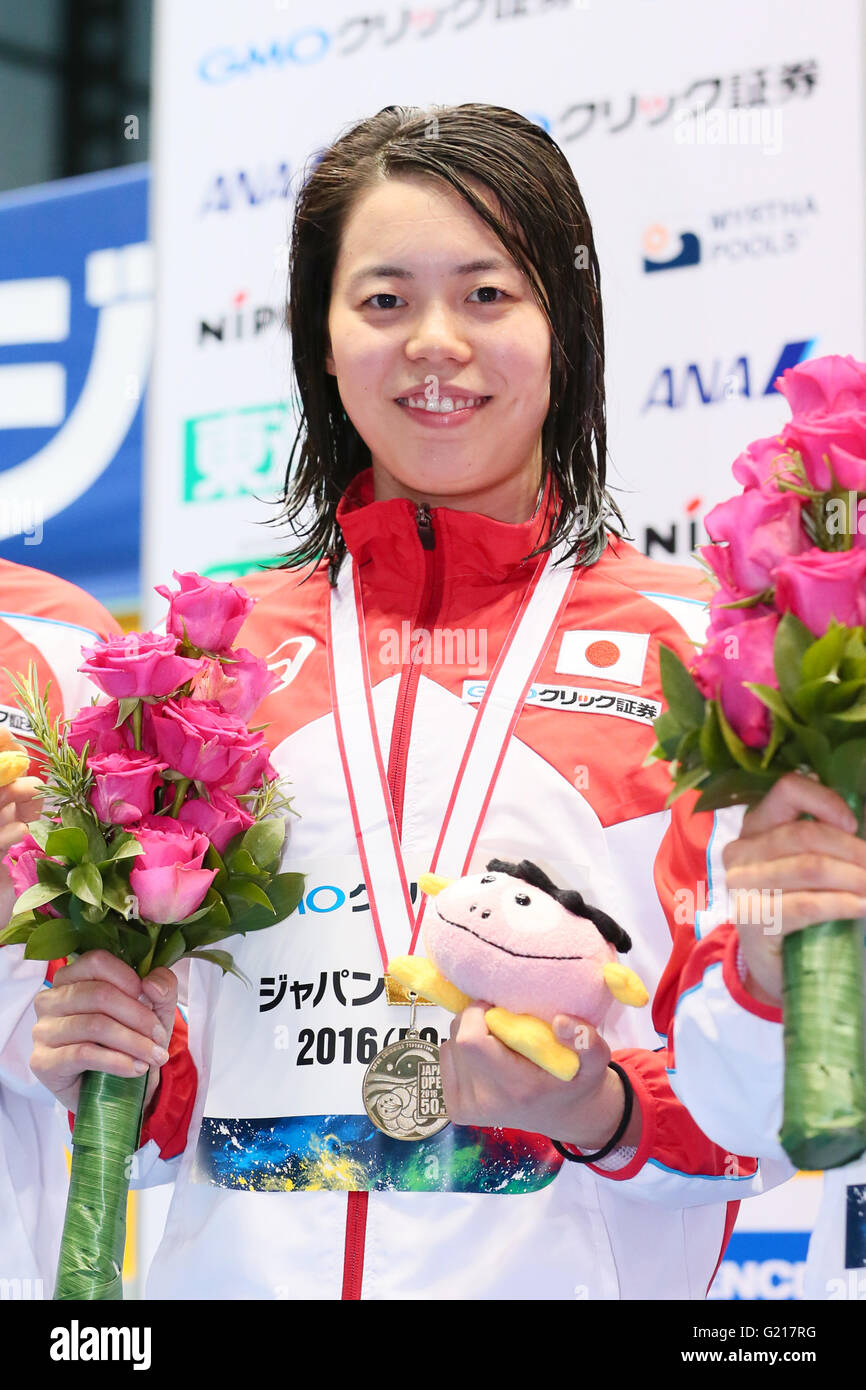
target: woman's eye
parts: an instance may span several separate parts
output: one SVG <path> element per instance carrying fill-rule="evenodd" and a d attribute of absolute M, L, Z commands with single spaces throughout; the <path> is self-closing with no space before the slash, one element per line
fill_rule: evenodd
<path fill-rule="evenodd" d="M 379 299 L 398 300 L 400 297 L 392 293 L 384 292 L 379 292 L 366 300 L 364 305 L 372 304 L 374 300 Z M 383 306 L 379 305 L 372 306 L 379 308 L 384 311 L 396 307 L 394 304 L 388 304 Z"/>
<path fill-rule="evenodd" d="M 483 286 L 471 294 L 492 294 L 505 295 L 505 292 L 494 286 Z M 493 299 L 485 299 L 480 302 L 487 304 L 493 304 L 502 301 L 497 301 Z"/>

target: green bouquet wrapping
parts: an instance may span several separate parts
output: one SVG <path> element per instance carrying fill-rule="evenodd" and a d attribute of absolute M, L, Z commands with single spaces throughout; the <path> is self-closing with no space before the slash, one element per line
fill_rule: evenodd
<path fill-rule="evenodd" d="M 847 801 L 863 838 L 866 789 L 866 366 L 849 357 L 827 357 L 786 370 L 774 385 L 786 396 L 794 414 L 778 435 L 753 442 L 732 466 L 743 492 L 714 508 L 704 521 L 712 542 L 697 552 L 718 587 L 710 602 L 708 635 L 688 669 L 671 649 L 660 648 L 661 674 L 667 709 L 653 722 L 658 740 L 648 757 L 669 760 L 675 785 L 666 803 L 696 788 L 696 812 L 759 802 L 779 778 L 793 771 L 813 775 Z M 820 922 L 783 936 L 784 1116 L 779 1139 L 797 1168 L 826 1169 L 850 1163 L 866 1150 L 866 1029 L 864 1025 L 864 920 L 859 918 Z M 752 894 L 747 920 L 781 932 L 775 893 L 773 913 L 767 916 L 766 893 Z"/>
<path fill-rule="evenodd" d="M 186 574 L 170 600 L 166 635 L 127 633 L 84 649 L 86 673 L 109 700 L 86 707 L 70 720 L 52 719 L 32 665 L 26 679 L 8 672 L 33 733 L 23 737 L 45 781 L 43 815 L 4 858 L 16 892 L 13 917 L 0 936 L 0 946 L 23 944 L 25 958 L 50 961 L 105 950 L 145 978 L 155 967 L 169 967 L 186 958 L 210 962 L 250 984 L 216 942 L 280 924 L 296 910 L 303 893 L 304 875 L 280 871 L 290 807 L 260 731 L 247 728 L 246 719 L 278 682 L 262 660 L 230 644 L 253 603 L 241 588 Z M 121 1300 L 127 1195 L 140 1136 L 148 1074 L 118 1076 L 92 1069 L 82 1074 L 73 1136 L 70 1184 L 54 1294 L 56 1300 Z"/>

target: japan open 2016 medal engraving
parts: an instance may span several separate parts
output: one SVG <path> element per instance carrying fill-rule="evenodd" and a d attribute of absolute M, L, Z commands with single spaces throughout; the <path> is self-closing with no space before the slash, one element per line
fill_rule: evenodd
<path fill-rule="evenodd" d="M 410 995 L 410 1024 L 406 1037 L 384 1048 L 371 1062 L 364 1076 L 362 1092 L 366 1113 L 379 1130 L 392 1138 L 409 1141 L 419 1141 L 433 1136 L 449 1124 L 443 1098 L 438 1044 L 422 1039 L 414 1025 L 415 999 Z"/>

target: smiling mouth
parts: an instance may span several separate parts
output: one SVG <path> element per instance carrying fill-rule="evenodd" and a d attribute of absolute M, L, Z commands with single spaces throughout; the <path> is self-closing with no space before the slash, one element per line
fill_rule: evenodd
<path fill-rule="evenodd" d="M 583 960 L 584 956 L 551 956 L 532 953 L 523 953 L 510 950 L 473 931 L 463 924 L 444 918 L 441 913 L 436 913 L 442 921 L 467 932 L 486 944 L 515 957 L 530 959 L 571 961 Z"/>
<path fill-rule="evenodd" d="M 452 396 L 435 397 L 428 399 L 422 396 L 412 396 L 404 398 L 396 398 L 396 403 L 405 408 L 422 411 L 427 414 L 434 414 L 445 415 L 470 410 L 483 408 L 492 398 L 491 396 L 468 396 L 464 397 Z"/>

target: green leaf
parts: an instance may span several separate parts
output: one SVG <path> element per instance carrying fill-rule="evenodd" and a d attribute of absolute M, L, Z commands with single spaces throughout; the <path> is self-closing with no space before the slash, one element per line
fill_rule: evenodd
<path fill-rule="evenodd" d="M 777 752 L 789 734 L 789 729 L 785 722 L 771 711 L 771 736 L 761 760 L 761 766 L 762 770 L 769 768 Z"/>
<path fill-rule="evenodd" d="M 151 969 L 160 966 L 170 967 L 184 956 L 187 952 L 188 947 L 183 933 L 176 928 L 164 939 L 159 944 L 153 958 Z"/>
<path fill-rule="evenodd" d="M 669 760 L 675 756 L 677 747 L 683 735 L 683 728 L 672 711 L 666 710 L 653 721 L 653 726 L 664 756 Z"/>
<path fill-rule="evenodd" d="M 715 700 L 709 702 L 704 723 L 700 731 L 700 751 L 706 766 L 712 773 L 731 769 L 732 758 L 721 732 Z"/>
<path fill-rule="evenodd" d="M 59 864 L 49 859 L 40 859 L 35 862 L 38 882 L 58 887 L 63 891 L 66 891 L 66 880 L 68 869 L 65 864 Z"/>
<path fill-rule="evenodd" d="M 107 853 L 107 845 L 98 827 L 95 817 L 84 812 L 78 807 L 71 805 L 64 805 L 61 812 L 61 819 L 64 827 L 75 827 L 84 831 L 88 841 L 90 856 L 96 861 L 103 859 Z"/>
<path fill-rule="evenodd" d="M 234 965 L 233 958 L 228 952 L 203 950 L 189 953 L 188 959 L 204 959 L 219 966 L 224 973 L 231 973 L 248 985 L 252 982 L 238 969 Z"/>
<path fill-rule="evenodd" d="M 841 710 L 830 713 L 830 717 L 835 720 L 839 720 L 845 722 L 851 722 L 866 721 L 866 696 L 845 710 Z"/>
<path fill-rule="evenodd" d="M 35 928 L 35 922 L 17 924 L 12 921 L 0 934 L 0 947 L 17 944 L 26 943 Z"/>
<path fill-rule="evenodd" d="M 70 920 L 60 918 L 47 921 L 34 929 L 28 939 L 24 954 L 26 959 L 51 960 L 66 956 L 78 949 L 78 930 Z"/>
<path fill-rule="evenodd" d="M 83 922 L 90 924 L 97 924 L 102 922 L 109 911 L 109 905 L 104 903 L 98 906 L 88 903 L 83 906 L 81 914 Z"/>
<path fill-rule="evenodd" d="M 742 769 L 736 769 L 713 777 L 709 785 L 702 791 L 693 808 L 695 812 L 720 809 L 726 807 L 743 804 L 751 805 L 758 801 L 768 792 L 778 779 L 778 774 L 748 772 Z"/>
<path fill-rule="evenodd" d="M 84 831 L 76 827 L 56 828 L 48 835 L 45 847 L 46 853 L 51 856 L 62 857 L 74 864 L 80 863 L 88 852 L 89 847 L 87 835 Z"/>
<path fill-rule="evenodd" d="M 214 924 L 205 921 L 201 921 L 184 928 L 183 933 L 187 952 L 223 940 L 228 937 L 237 934 L 235 926 L 229 921 L 226 925 Z M 262 925 L 274 925 L 274 919 L 270 915 L 267 922 Z"/>
<path fill-rule="evenodd" d="M 133 896 L 127 879 L 116 869 L 110 867 L 103 875 L 102 895 L 103 901 L 122 916 L 126 917 L 129 905 L 128 900 Z"/>
<path fill-rule="evenodd" d="M 816 640 L 811 630 L 790 612 L 786 612 L 782 617 L 777 628 L 774 643 L 774 667 L 782 694 L 792 703 L 802 679 L 801 673 L 802 664 L 806 651 Z"/>
<path fill-rule="evenodd" d="M 118 700 L 118 718 L 114 728 L 117 729 L 129 718 L 139 703 L 138 697 L 125 697 Z"/>
<path fill-rule="evenodd" d="M 804 682 L 815 681 L 835 672 L 846 648 L 848 629 L 832 620 L 827 632 L 809 646 L 803 655 L 801 669 L 801 677 Z"/>
<path fill-rule="evenodd" d="M 259 877 L 265 872 L 244 848 L 239 847 L 226 858 L 226 866 L 231 875 L 239 874 Z"/>
<path fill-rule="evenodd" d="M 685 730 L 693 726 L 702 726 L 705 709 L 705 700 L 689 671 L 675 652 L 663 644 L 659 645 L 660 672 L 665 699 L 669 708 Z"/>
<path fill-rule="evenodd" d="M 119 925 L 118 930 L 121 946 L 121 952 L 124 959 L 135 968 L 141 963 L 150 952 L 151 946 L 150 940 L 146 933 L 128 925 Z"/>
<path fill-rule="evenodd" d="M 80 899 L 97 907 L 101 906 L 103 889 L 102 876 L 94 863 L 84 863 L 70 870 L 67 881 L 70 890 Z"/>
<path fill-rule="evenodd" d="M 243 835 L 241 843 L 244 850 L 250 855 L 257 865 L 263 868 L 275 867 L 278 863 L 282 853 L 286 830 L 285 822 L 275 819 L 264 819 L 249 827 Z"/>
<path fill-rule="evenodd" d="M 115 956 L 121 956 L 119 932 L 116 922 L 109 918 L 100 922 L 94 923 L 85 920 L 78 929 L 78 936 L 79 944 L 77 948 L 81 953 L 97 949 L 107 950 L 111 954 Z"/>
<path fill-rule="evenodd" d="M 854 793 L 861 796 L 866 795 L 866 737 L 847 741 L 839 745 L 833 750 L 829 760 L 828 771 L 829 784 L 842 795 Z"/>
<path fill-rule="evenodd" d="M 275 913 L 269 898 L 261 887 L 249 881 L 230 880 L 229 884 L 225 891 L 225 897 L 230 907 L 236 911 L 243 911 L 246 906 L 259 906 Z"/>
<path fill-rule="evenodd" d="M 702 766 L 684 773 L 677 777 L 675 785 L 669 793 L 665 803 L 666 808 L 686 792 L 693 789 L 699 784 L 706 779 L 709 774 L 706 768 Z"/>
<path fill-rule="evenodd" d="M 716 701 L 716 709 L 720 730 L 723 738 L 733 759 L 744 769 L 750 771 L 760 771 L 761 758 L 759 752 L 746 746 L 733 729 L 726 718 L 721 702 Z"/>
<path fill-rule="evenodd" d="M 832 747 L 826 735 L 816 728 L 798 726 L 791 740 L 795 748 L 801 749 L 801 762 L 817 772 L 822 781 L 827 781 Z"/>
<path fill-rule="evenodd" d="M 267 894 L 277 914 L 277 918 L 281 921 L 295 912 L 304 894 L 306 875 L 298 873 L 287 872 L 276 875 L 267 886 Z"/>
<path fill-rule="evenodd" d="M 206 867 L 217 871 L 215 877 L 212 881 L 212 886 L 219 891 L 223 891 L 228 882 L 228 874 L 223 860 L 215 846 L 211 842 L 205 856 L 204 863 Z"/>
<path fill-rule="evenodd" d="M 46 841 L 48 836 L 53 830 L 57 828 L 53 821 L 40 820 L 28 823 L 27 830 L 42 850 L 44 850 Z"/>
<path fill-rule="evenodd" d="M 768 685 L 757 682 L 743 682 L 744 688 L 749 690 L 780 719 L 792 729 L 802 727 L 796 715 L 778 689 Z"/>
<path fill-rule="evenodd" d="M 108 853 L 109 861 L 115 861 L 140 855 L 143 851 L 140 843 L 132 833 L 124 832 L 114 837 Z"/>
<path fill-rule="evenodd" d="M 66 892 L 66 888 L 58 888 L 48 884 L 37 883 L 26 890 L 15 902 L 15 911 L 16 915 L 29 911 L 52 901 Z"/>

